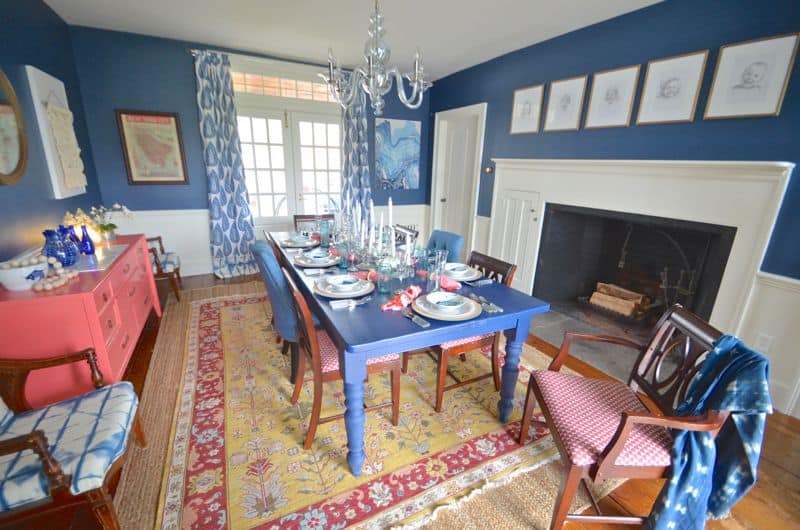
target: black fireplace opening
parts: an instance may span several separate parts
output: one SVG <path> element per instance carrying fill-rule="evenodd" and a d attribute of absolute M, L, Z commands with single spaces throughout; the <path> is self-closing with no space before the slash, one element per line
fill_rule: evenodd
<path fill-rule="evenodd" d="M 586 315 L 603 310 L 587 303 L 599 282 L 609 283 L 645 295 L 650 301 L 648 311 L 633 318 L 611 314 L 604 316 L 624 320 L 627 326 L 650 328 L 667 306 L 680 303 L 706 320 L 710 317 L 736 232 L 734 227 L 644 215 L 548 203 L 545 210 L 533 295 L 551 303 L 553 309 Z"/>

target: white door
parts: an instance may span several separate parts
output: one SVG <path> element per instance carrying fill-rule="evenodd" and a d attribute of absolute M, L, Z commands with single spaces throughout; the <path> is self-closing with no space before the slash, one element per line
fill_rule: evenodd
<path fill-rule="evenodd" d="M 489 254 L 508 262 L 517 264 L 517 271 L 511 286 L 529 294 L 529 287 L 532 283 L 534 268 L 534 253 L 536 249 L 539 235 L 539 207 L 540 195 L 535 192 L 507 189 L 498 192 L 496 188 L 495 193 L 499 193 L 492 212 L 492 230 L 490 236 Z"/>
<path fill-rule="evenodd" d="M 473 245 L 474 218 L 476 214 L 477 194 L 482 156 L 486 104 L 480 104 L 436 113 L 436 120 L 434 146 L 432 213 L 432 228 L 461 234 L 465 239 L 464 252 L 468 253 Z"/>

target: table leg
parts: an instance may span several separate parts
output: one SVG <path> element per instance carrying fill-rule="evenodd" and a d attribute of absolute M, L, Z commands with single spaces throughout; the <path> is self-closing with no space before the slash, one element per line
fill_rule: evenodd
<path fill-rule="evenodd" d="M 347 353 L 344 360 L 343 381 L 346 408 L 345 417 L 345 424 L 348 440 L 348 452 L 347 461 L 354 476 L 360 476 L 362 465 L 365 459 L 364 438 L 365 413 L 364 408 L 364 381 L 366 377 L 366 359 L 362 356 L 358 356 Z"/>
<path fill-rule="evenodd" d="M 504 423 L 508 421 L 513 408 L 513 399 L 519 373 L 519 360 L 523 345 L 528 336 L 530 323 L 530 318 L 519 318 L 516 328 L 510 329 L 505 332 L 507 338 L 505 363 L 502 372 L 502 376 L 501 397 L 498 403 L 499 420 Z"/>

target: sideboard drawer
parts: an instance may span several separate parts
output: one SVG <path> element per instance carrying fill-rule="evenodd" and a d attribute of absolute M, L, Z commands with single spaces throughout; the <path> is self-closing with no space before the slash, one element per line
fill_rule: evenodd
<path fill-rule="evenodd" d="M 125 315 L 125 317 L 118 332 L 107 347 L 108 361 L 111 367 L 113 380 L 117 380 L 121 379 L 122 374 L 133 349 L 137 343 L 139 332 L 139 327 L 132 320 L 129 315 Z"/>
<path fill-rule="evenodd" d="M 125 284 L 134 272 L 138 269 L 136 265 L 138 261 L 136 252 L 132 249 L 124 253 L 118 258 L 119 262 L 114 268 L 111 275 L 111 280 L 115 291 Z"/>
<path fill-rule="evenodd" d="M 134 300 L 133 310 L 140 325 L 144 324 L 153 306 L 153 296 L 149 284 L 146 280 L 141 282 L 140 287 L 137 288 L 137 293 Z"/>
<path fill-rule="evenodd" d="M 100 325 L 105 344 L 108 343 L 110 339 L 120 326 L 120 320 L 117 311 L 116 303 L 112 302 L 106 306 L 104 310 L 98 315 Z"/>
<path fill-rule="evenodd" d="M 93 296 L 96 308 L 100 313 L 105 307 L 113 298 L 113 294 L 110 281 L 104 281 L 95 288 L 93 292 Z"/>

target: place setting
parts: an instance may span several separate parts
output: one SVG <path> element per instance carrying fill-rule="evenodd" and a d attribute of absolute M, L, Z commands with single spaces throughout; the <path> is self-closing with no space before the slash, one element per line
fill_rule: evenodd
<path fill-rule="evenodd" d="M 311 250 L 303 252 L 294 257 L 294 262 L 297 266 L 305 268 L 326 268 L 339 264 L 340 257 L 332 255 L 327 249 L 320 248 L 316 248 Z"/>
<path fill-rule="evenodd" d="M 333 274 L 315 281 L 313 288 L 315 293 L 328 298 L 339 299 L 351 299 L 369 294 L 373 291 L 375 287 L 373 283 L 350 274 Z"/>
<path fill-rule="evenodd" d="M 291 235 L 287 238 L 279 242 L 280 246 L 287 249 L 309 249 L 317 246 L 321 243 L 307 234 L 297 233 Z"/>

